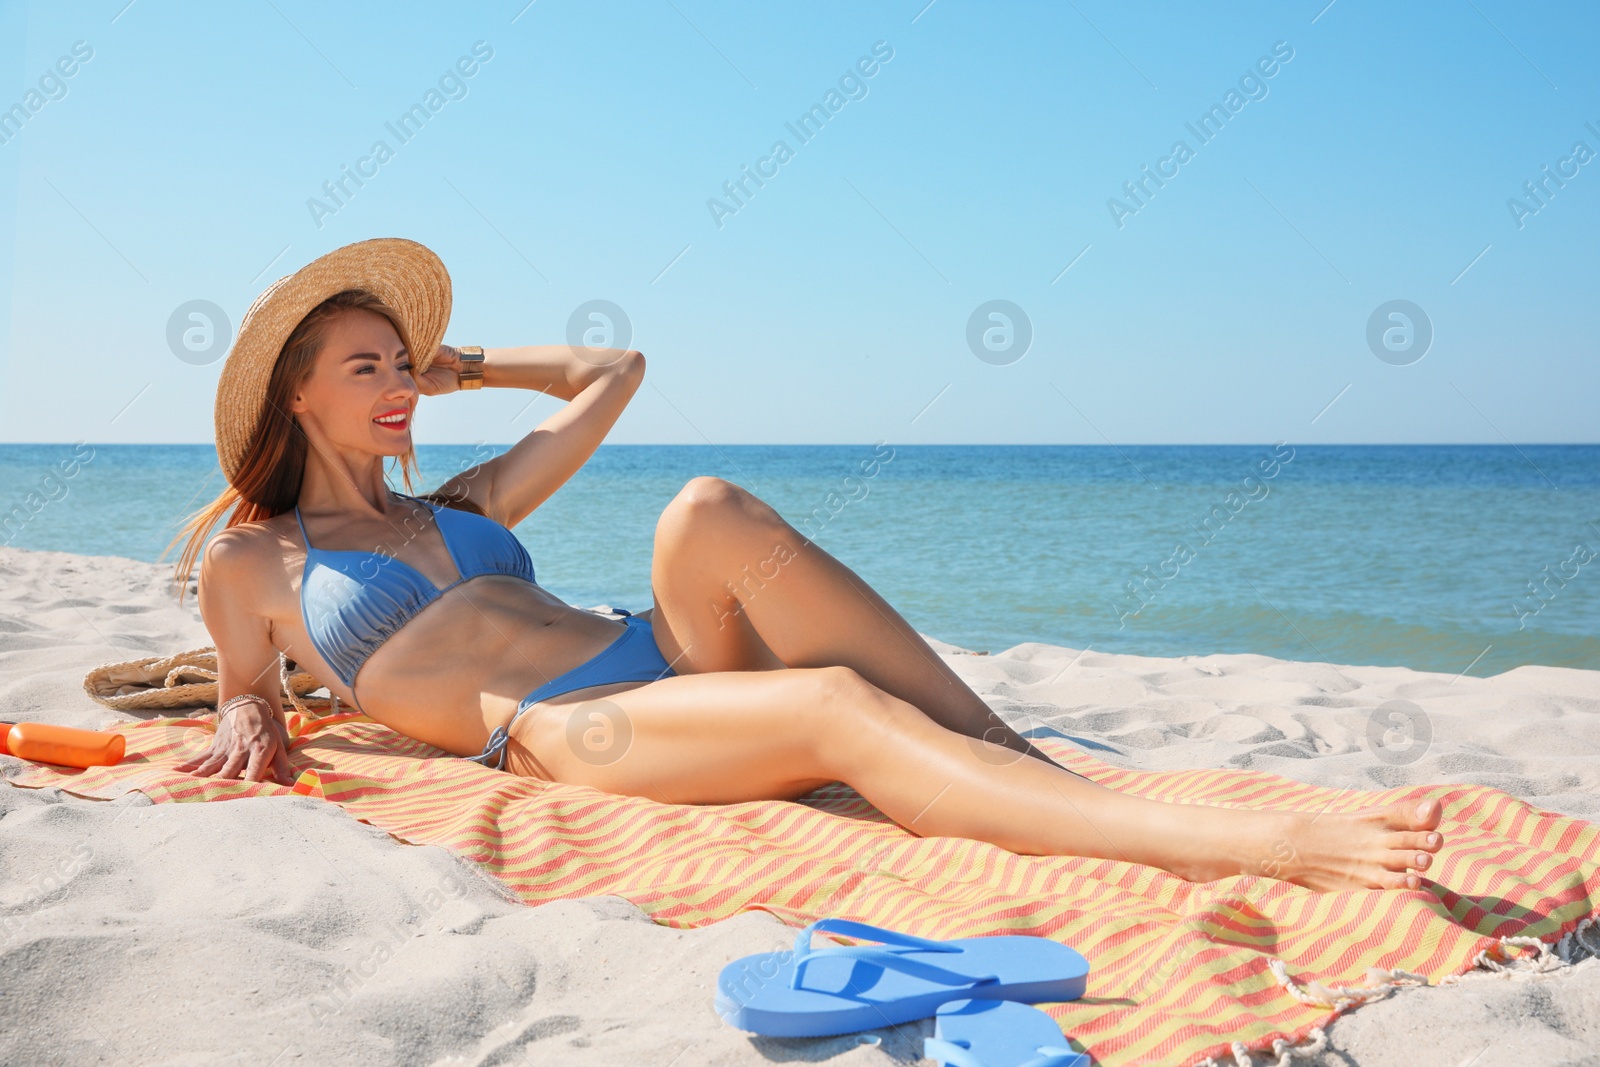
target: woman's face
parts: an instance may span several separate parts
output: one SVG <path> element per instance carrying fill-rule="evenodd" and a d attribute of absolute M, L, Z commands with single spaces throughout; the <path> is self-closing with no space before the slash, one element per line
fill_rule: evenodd
<path fill-rule="evenodd" d="M 338 316 L 330 324 L 312 370 L 290 406 L 314 444 L 384 456 L 404 455 L 411 443 L 411 423 L 419 391 L 410 371 L 412 358 L 388 318 L 370 311 L 352 308 Z"/>

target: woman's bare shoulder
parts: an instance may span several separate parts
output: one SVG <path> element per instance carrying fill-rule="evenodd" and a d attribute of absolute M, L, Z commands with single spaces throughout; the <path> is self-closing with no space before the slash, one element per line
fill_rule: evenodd
<path fill-rule="evenodd" d="M 225 529 L 210 539 L 202 556 L 201 574 L 203 579 L 234 592 L 270 593 L 286 586 L 287 556 L 297 548 L 281 521 L 281 515 L 266 520 L 243 523 Z"/>

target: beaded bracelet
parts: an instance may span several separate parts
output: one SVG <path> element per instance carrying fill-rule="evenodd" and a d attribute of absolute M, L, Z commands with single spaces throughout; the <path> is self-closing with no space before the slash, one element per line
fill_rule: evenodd
<path fill-rule="evenodd" d="M 270 702 L 265 697 L 255 694 L 247 693 L 234 696 L 226 701 L 217 709 L 217 720 L 219 724 L 226 713 L 236 707 L 251 701 L 259 701 L 266 707 L 269 712 L 272 710 Z"/>

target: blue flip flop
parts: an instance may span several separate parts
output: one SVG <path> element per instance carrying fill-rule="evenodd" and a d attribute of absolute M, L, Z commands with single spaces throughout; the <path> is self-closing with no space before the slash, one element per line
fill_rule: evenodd
<path fill-rule="evenodd" d="M 1057 1023 L 1044 1012 L 1017 1002 L 971 999 L 954 1001 L 941 1006 L 935 1016 L 935 1036 L 924 1040 L 924 1055 L 942 1067 L 1090 1067 L 1088 1054 L 1070 1051 Z"/>
<path fill-rule="evenodd" d="M 774 1037 L 825 1036 L 877 1028 L 932 1016 L 940 1004 L 959 999 L 1012 1000 L 1028 1003 L 1070 1001 L 1084 994 L 1089 963 L 1070 947 L 1044 937 L 1008 935 L 935 941 L 852 921 L 824 918 L 798 931 L 793 950 L 756 954 L 729 963 L 719 975 L 715 1007 L 724 1020 L 740 1029 Z M 811 948 L 812 934 L 820 930 L 883 942 L 886 947 L 861 945 Z"/>

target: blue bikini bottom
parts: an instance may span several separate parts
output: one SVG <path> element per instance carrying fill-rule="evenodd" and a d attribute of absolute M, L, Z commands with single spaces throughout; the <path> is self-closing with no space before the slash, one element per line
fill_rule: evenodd
<path fill-rule="evenodd" d="M 525 710 L 542 700 L 578 689 L 625 681 L 647 682 L 676 675 L 656 645 L 650 621 L 619 608 L 614 611 L 623 616 L 625 631 L 591 659 L 537 687 L 521 700 L 513 717 L 505 726 L 495 728 L 482 752 L 478 756 L 462 757 L 498 769 L 504 769 L 505 749 L 509 739 L 509 730 Z"/>

